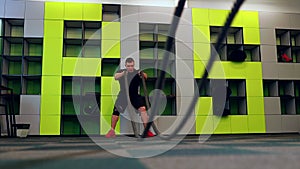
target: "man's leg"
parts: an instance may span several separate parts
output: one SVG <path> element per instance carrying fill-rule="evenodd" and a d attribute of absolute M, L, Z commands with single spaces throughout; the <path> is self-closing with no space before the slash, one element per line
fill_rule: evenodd
<path fill-rule="evenodd" d="M 114 130 L 115 130 L 116 125 L 119 119 L 119 116 L 117 115 L 112 115 L 111 124 L 111 129 Z"/>
<path fill-rule="evenodd" d="M 115 132 L 116 125 L 119 119 L 119 113 L 117 109 L 115 108 L 114 108 L 111 120 L 111 128 L 105 136 L 107 138 L 109 138 L 116 137 Z"/>
<path fill-rule="evenodd" d="M 143 106 L 138 109 L 141 115 L 141 119 L 143 123 L 144 127 L 145 129 L 148 122 L 149 118 L 149 117 L 146 111 L 146 107 L 144 106 Z M 151 137 L 156 136 L 150 131 L 148 131 L 147 136 L 149 137 Z"/>

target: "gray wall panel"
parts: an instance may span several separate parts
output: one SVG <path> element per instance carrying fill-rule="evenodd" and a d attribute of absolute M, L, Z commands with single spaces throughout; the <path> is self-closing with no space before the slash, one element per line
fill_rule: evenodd
<path fill-rule="evenodd" d="M 176 45 L 176 58 L 180 60 L 182 59 L 187 60 L 193 60 L 194 58 L 193 43 L 181 42 L 177 41 L 175 47 Z"/>
<path fill-rule="evenodd" d="M 139 41 L 139 23 L 137 22 L 121 22 L 121 39 L 122 41 L 126 40 L 135 41 Z"/>
<path fill-rule="evenodd" d="M 20 114 L 23 115 L 36 115 L 40 114 L 40 99 L 41 99 L 40 95 L 21 95 L 20 98 Z"/>
<path fill-rule="evenodd" d="M 39 37 L 43 38 L 44 34 L 44 20 L 31 20 L 25 19 L 24 28 L 24 37 Z"/>
<path fill-rule="evenodd" d="M 278 69 L 275 67 L 277 67 L 277 63 L 264 63 L 263 61 L 262 66 L 262 75 L 263 79 L 278 79 Z"/>
<path fill-rule="evenodd" d="M 8 18 L 24 18 L 25 16 L 25 1 L 15 1 L 9 0 L 9 1 L 7 0 L 5 6 L 5 17 Z"/>
<path fill-rule="evenodd" d="M 261 45 L 261 61 L 265 63 L 271 62 L 272 63 L 277 63 L 277 55 L 276 46 L 266 45 Z"/>
<path fill-rule="evenodd" d="M 261 12 L 259 13 L 260 23 L 260 27 L 263 28 L 289 28 L 290 26 L 290 18 L 289 14 L 278 13 L 270 12 Z"/>
<path fill-rule="evenodd" d="M 266 115 L 280 115 L 281 113 L 280 102 L 280 98 L 278 97 L 265 97 L 264 100 L 264 110 Z"/>
<path fill-rule="evenodd" d="M 41 1 L 26 1 L 25 15 L 25 19 L 35 19 L 40 20 L 44 19 L 44 6 L 45 2 Z"/>
<path fill-rule="evenodd" d="M 138 20 L 139 14 L 138 16 L 139 8 L 138 6 L 134 6 L 122 5 L 121 10 L 121 22 L 137 22 Z"/>
<path fill-rule="evenodd" d="M 276 45 L 276 36 L 275 29 L 266 29 L 262 28 L 261 30 L 260 28 L 260 33 L 261 37 L 260 35 L 261 44 L 264 45 Z"/>
<path fill-rule="evenodd" d="M 30 127 L 28 135 L 39 135 L 40 133 L 40 115 L 20 115 L 17 119 L 17 123 L 23 123 L 30 124 Z"/>
<path fill-rule="evenodd" d="M 4 17 L 5 15 L 5 0 L 1 0 L 0 3 L 0 17 Z"/>
<path fill-rule="evenodd" d="M 266 133 L 278 133 L 282 132 L 281 125 L 282 121 L 281 123 L 281 115 L 267 115 L 265 116 L 266 124 Z"/>

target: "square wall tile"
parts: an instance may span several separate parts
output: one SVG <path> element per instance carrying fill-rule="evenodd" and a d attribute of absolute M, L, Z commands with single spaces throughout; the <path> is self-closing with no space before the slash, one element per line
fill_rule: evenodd
<path fill-rule="evenodd" d="M 25 15 L 25 19 L 29 19 L 34 20 L 32 19 L 43 20 L 44 18 L 44 16 L 45 2 L 41 1 L 26 1 Z"/>

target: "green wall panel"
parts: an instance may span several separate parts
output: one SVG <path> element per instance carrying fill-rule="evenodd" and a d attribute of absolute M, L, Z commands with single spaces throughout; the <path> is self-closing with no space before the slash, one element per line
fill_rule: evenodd
<path fill-rule="evenodd" d="M 101 93 L 102 97 L 104 95 L 112 96 L 110 95 L 117 95 L 120 89 L 119 84 L 119 82 L 118 81 L 113 78 L 115 77 L 101 77 Z"/>
<path fill-rule="evenodd" d="M 45 5 L 45 14 L 44 18 L 47 20 L 48 19 L 57 19 L 61 20 L 65 17 L 64 16 L 65 3 L 61 2 L 46 2 Z"/>
<path fill-rule="evenodd" d="M 101 96 L 101 107 L 100 114 L 104 116 L 108 116 L 112 115 L 114 105 L 116 98 L 116 96 Z"/>
<path fill-rule="evenodd" d="M 209 25 L 209 10 L 207 9 L 197 8 L 193 8 L 192 13 L 192 21 L 193 25 Z"/>
<path fill-rule="evenodd" d="M 49 38 L 45 38 L 44 41 L 43 56 L 42 65 L 42 74 L 45 75 L 57 75 L 57 76 L 61 75 L 62 59 L 63 44 L 63 40 L 59 38 L 55 39 Z"/>
<path fill-rule="evenodd" d="M 249 132 L 248 127 L 248 119 L 247 115 L 239 115 L 235 116 L 230 116 L 231 124 L 231 132 L 234 134 L 247 133 Z"/>
<path fill-rule="evenodd" d="M 101 53 L 102 58 L 120 58 L 120 41 L 118 40 L 102 40 L 102 47 L 101 45 L 102 49 L 101 48 L 102 55 Z"/>
<path fill-rule="evenodd" d="M 212 134 L 214 131 L 214 125 L 213 116 L 195 116 L 196 118 L 196 133 L 194 134 Z"/>
<path fill-rule="evenodd" d="M 45 115 L 41 114 L 40 119 L 40 135 L 60 135 L 60 123 L 61 119 L 60 115 Z"/>
<path fill-rule="evenodd" d="M 212 97 L 200 97 L 198 100 L 196 107 L 195 114 L 197 116 L 202 116 L 200 115 L 205 116 L 212 115 Z"/>
<path fill-rule="evenodd" d="M 44 43 L 46 39 L 47 41 L 47 38 L 54 38 L 59 39 L 57 38 L 61 39 L 63 38 L 63 34 L 64 26 L 63 20 L 44 20 Z M 44 45 L 46 45 L 45 42 Z"/>
<path fill-rule="evenodd" d="M 231 121 L 229 117 L 223 117 L 213 116 L 213 120 L 215 131 L 214 129 L 214 134 L 227 134 L 231 133 Z"/>
<path fill-rule="evenodd" d="M 41 94 L 44 95 L 61 95 L 61 85 L 62 83 L 61 76 L 44 76 L 43 74 L 42 79 L 42 83 L 41 90 L 42 88 Z"/>
<path fill-rule="evenodd" d="M 87 4 L 83 4 L 83 20 L 90 21 L 101 21 L 102 19 L 102 4 L 89 4 L 85 3 Z"/>
<path fill-rule="evenodd" d="M 102 39 L 107 40 L 120 40 L 120 31 L 121 33 L 120 26 L 120 22 L 102 22 Z"/>
<path fill-rule="evenodd" d="M 111 128 L 111 115 L 106 116 L 102 115 L 101 114 L 100 121 L 100 133 L 101 135 L 105 135 Z M 115 130 L 116 134 L 119 134 L 120 132 L 120 120 L 117 125 Z"/>
<path fill-rule="evenodd" d="M 248 115 L 248 125 L 249 133 L 265 133 L 266 131 L 265 120 L 265 116 L 263 115 Z"/>
<path fill-rule="evenodd" d="M 82 20 L 83 12 L 83 4 L 81 3 L 66 2 L 64 6 L 64 18 L 62 19 L 67 20 Z"/>

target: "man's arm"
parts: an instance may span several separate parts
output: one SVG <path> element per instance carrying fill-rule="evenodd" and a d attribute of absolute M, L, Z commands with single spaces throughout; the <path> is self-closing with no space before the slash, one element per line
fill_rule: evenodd
<path fill-rule="evenodd" d="M 124 69 L 123 71 L 115 73 L 114 78 L 115 80 L 119 80 L 123 75 L 124 77 L 125 72 Z"/>

